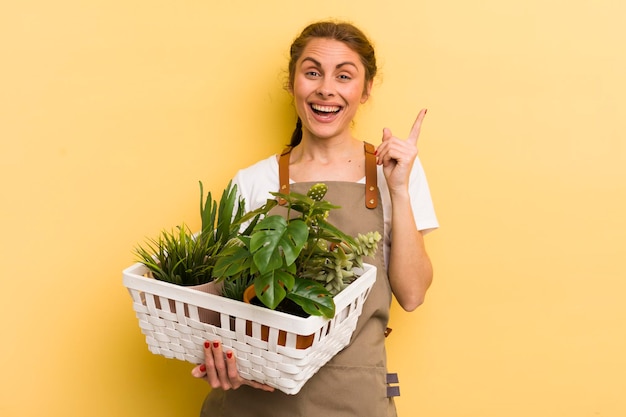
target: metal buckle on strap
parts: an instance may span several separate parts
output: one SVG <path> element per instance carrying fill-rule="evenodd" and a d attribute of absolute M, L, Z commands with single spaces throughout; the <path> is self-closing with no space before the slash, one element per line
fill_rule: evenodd
<path fill-rule="evenodd" d="M 399 382 L 398 374 L 396 373 L 387 373 L 386 377 L 387 389 L 387 397 L 389 398 L 393 397 L 400 396 L 400 390 L 399 386 L 395 385 L 389 385 L 392 384 L 398 384 Z"/>

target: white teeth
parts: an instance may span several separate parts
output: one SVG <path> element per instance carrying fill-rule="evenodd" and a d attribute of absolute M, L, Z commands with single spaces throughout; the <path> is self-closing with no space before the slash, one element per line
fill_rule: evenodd
<path fill-rule="evenodd" d="M 313 110 L 321 112 L 330 113 L 338 112 L 340 110 L 340 106 L 325 106 L 314 104 L 311 105 L 311 106 Z"/>

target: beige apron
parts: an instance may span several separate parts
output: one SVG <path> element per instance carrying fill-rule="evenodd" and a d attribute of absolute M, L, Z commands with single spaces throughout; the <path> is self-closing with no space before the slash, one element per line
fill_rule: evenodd
<path fill-rule="evenodd" d="M 377 279 L 367 299 L 350 344 L 317 372 L 296 395 L 287 395 L 277 390 L 270 393 L 245 386 L 238 389 L 226 391 L 215 389 L 207 396 L 202 408 L 201 417 L 309 417 L 319 416 L 340 417 L 388 417 L 397 416 L 393 399 L 388 397 L 387 386 L 386 354 L 384 342 L 392 296 L 383 257 L 381 241 L 375 259 L 368 258 L 366 262 L 377 266 Z M 365 206 L 365 184 L 342 182 L 325 182 L 329 188 L 325 199 L 342 208 L 330 211 L 329 221 L 351 236 L 376 230 L 383 234 L 383 218 L 382 205 L 378 204 L 373 209 Z M 305 193 L 315 183 L 296 183 L 289 186 L 296 192 Z"/>

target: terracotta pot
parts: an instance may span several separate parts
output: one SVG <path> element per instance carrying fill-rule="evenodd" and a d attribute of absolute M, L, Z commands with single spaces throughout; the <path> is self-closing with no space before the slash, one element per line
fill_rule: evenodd
<path fill-rule="evenodd" d="M 201 322 L 216 325 L 220 325 L 220 316 L 218 312 L 211 310 L 206 309 L 199 307 L 198 312 L 199 318 Z M 215 295 L 221 295 L 222 285 L 224 284 L 211 281 L 207 283 L 189 287 L 188 288 L 207 293 Z M 185 305 L 185 315 L 189 317 L 188 307 L 189 306 Z"/>
<path fill-rule="evenodd" d="M 305 349 L 311 346 L 314 340 L 314 333 L 309 335 L 297 335 L 296 340 L 296 349 Z M 253 304 L 252 300 L 257 298 L 256 295 L 254 285 L 250 285 L 244 292 L 243 301 L 248 304 Z M 278 345 L 282 346 L 286 346 L 286 340 L 287 334 L 285 331 L 279 330 L 278 339 Z M 269 337 L 269 326 L 261 325 L 261 339 L 264 341 L 268 341 Z M 248 321 L 246 323 L 246 335 L 252 336 L 252 322 Z"/>

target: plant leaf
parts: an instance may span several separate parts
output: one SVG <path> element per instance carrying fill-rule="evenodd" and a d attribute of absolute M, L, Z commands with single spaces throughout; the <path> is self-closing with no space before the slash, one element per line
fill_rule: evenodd
<path fill-rule="evenodd" d="M 274 310 L 287 294 L 286 289 L 289 290 L 294 286 L 295 278 L 290 274 L 281 270 L 271 271 L 256 278 L 255 283 L 255 292 L 259 300 L 267 307 Z"/>
<path fill-rule="evenodd" d="M 291 290 L 287 295 L 288 298 L 303 308 L 303 310 L 309 314 L 319 316 L 323 316 L 327 318 L 332 318 L 335 314 L 335 304 L 331 294 L 321 283 L 309 280 L 302 280 L 296 282 Z"/>
<path fill-rule="evenodd" d="M 251 254 L 246 246 L 241 246 L 233 245 L 222 250 L 218 256 L 212 274 L 215 279 L 224 278 L 228 278 L 236 275 L 249 268 L 251 260 Z"/>
<path fill-rule="evenodd" d="M 277 215 L 273 215 L 265 218 L 258 223 L 254 230 L 250 244 L 250 250 L 253 254 L 254 263 L 256 264 L 261 274 L 281 268 L 284 264 L 288 266 L 294 263 L 301 251 L 308 237 L 308 227 L 302 220 L 293 220 L 288 223 L 282 216 Z"/>
<path fill-rule="evenodd" d="M 202 227 L 201 225 L 201 230 L 204 237 L 213 240 L 214 238 L 214 234 L 216 211 L 217 210 L 216 203 L 213 199 L 210 191 L 206 198 L 205 202 L 203 202 L 204 192 L 203 187 L 203 183 L 199 180 L 200 192 L 200 208 Z"/>
<path fill-rule="evenodd" d="M 234 214 L 239 217 L 241 216 L 243 208 L 241 202 L 237 208 L 237 212 L 234 211 L 237 198 L 237 184 L 233 185 L 231 180 L 224 191 L 220 200 L 217 215 L 217 224 L 215 232 L 215 241 L 224 244 L 231 236 L 231 225 Z"/>
<path fill-rule="evenodd" d="M 327 221 L 322 219 L 318 219 L 317 222 L 319 227 L 325 232 L 329 232 L 336 237 L 352 246 L 356 246 L 357 244 L 353 237 L 350 236 L 343 232 L 339 229 Z M 323 236 L 327 239 L 329 237 Z"/>

